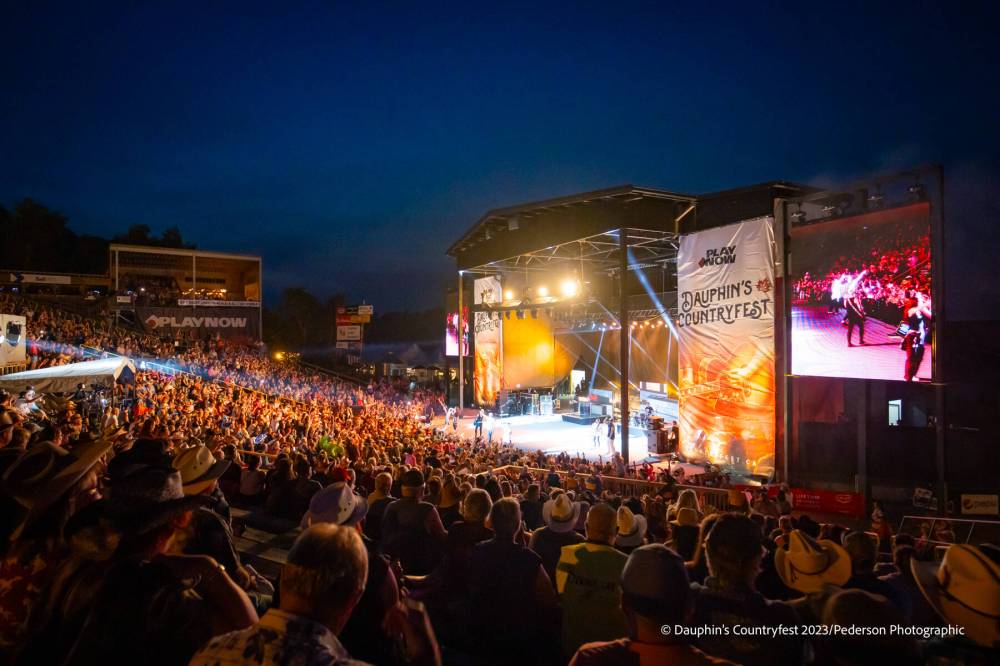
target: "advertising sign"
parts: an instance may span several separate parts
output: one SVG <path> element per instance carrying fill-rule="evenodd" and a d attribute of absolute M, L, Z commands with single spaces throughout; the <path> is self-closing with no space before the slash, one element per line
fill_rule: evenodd
<path fill-rule="evenodd" d="M 225 337 L 243 337 L 259 339 L 260 312 L 258 308 L 233 308 L 222 311 L 215 308 L 147 307 L 136 308 L 137 316 L 147 330 L 172 333 L 180 332 L 185 333 L 195 331 L 201 334 L 219 334 Z"/>
<path fill-rule="evenodd" d="M 337 341 L 360 341 L 362 327 L 359 325 L 338 325 L 336 328 L 336 337 Z"/>
<path fill-rule="evenodd" d="M 178 306 L 185 306 L 212 307 L 259 307 L 260 303 L 256 301 L 239 301 L 217 300 L 187 299 L 178 299 Z"/>
<path fill-rule="evenodd" d="M 502 377 L 502 320 L 497 312 L 486 312 L 476 311 L 475 316 L 475 357 L 474 380 L 474 401 L 480 405 L 490 405 L 495 402 L 501 389 Z"/>
<path fill-rule="evenodd" d="M 752 472 L 756 469 L 773 470 L 775 430 L 774 243 L 772 218 L 762 217 L 681 237 L 678 259 L 679 410 L 681 445 L 685 454 L 696 459 L 735 465 Z"/>
<path fill-rule="evenodd" d="M 489 305 L 500 304 L 502 300 L 502 294 L 500 278 L 497 276 L 491 276 L 474 280 L 474 304 L 478 305 L 485 304 Z"/>
<path fill-rule="evenodd" d="M 25 316 L 0 314 L 0 352 L 0 366 L 11 364 L 22 364 L 26 362 L 26 341 L 27 333 L 26 320 Z"/>
<path fill-rule="evenodd" d="M 968 515 L 997 515 L 1000 510 L 1000 496 L 993 494 L 961 494 L 961 513 Z"/>

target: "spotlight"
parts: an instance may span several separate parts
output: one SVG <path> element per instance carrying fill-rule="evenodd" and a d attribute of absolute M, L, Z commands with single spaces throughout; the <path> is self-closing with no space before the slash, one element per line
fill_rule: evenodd
<path fill-rule="evenodd" d="M 790 214 L 794 222 L 800 223 L 806 219 L 806 212 L 799 210 Z"/>
<path fill-rule="evenodd" d="M 577 281 L 573 280 L 565 280 L 561 286 L 561 292 L 564 297 L 571 298 L 577 295 L 579 288 Z"/>
<path fill-rule="evenodd" d="M 507 300 L 513 300 L 514 298 L 514 292 L 511 290 L 506 290 L 504 293 L 504 298 Z"/>
<path fill-rule="evenodd" d="M 511 316 L 511 311 L 509 310 L 505 312 L 505 316 L 507 320 L 509 320 Z"/>
<path fill-rule="evenodd" d="M 517 319 L 521 320 L 524 319 L 524 314 L 525 314 L 523 310 L 518 310 L 516 313 Z"/>
<path fill-rule="evenodd" d="M 547 297 L 548 295 L 548 290 L 546 286 L 542 285 L 537 288 L 537 292 L 539 296 L 543 297 Z"/>

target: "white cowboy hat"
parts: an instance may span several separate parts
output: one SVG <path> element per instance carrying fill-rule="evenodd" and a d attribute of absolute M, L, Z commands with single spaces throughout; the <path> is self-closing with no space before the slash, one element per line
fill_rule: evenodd
<path fill-rule="evenodd" d="M 581 506 L 580 502 L 572 502 L 565 493 L 560 493 L 557 497 L 544 503 L 542 510 L 542 519 L 552 531 L 561 533 L 573 531 L 580 516 Z"/>
<path fill-rule="evenodd" d="M 318 523 L 331 523 L 339 525 L 355 525 L 364 518 L 368 510 L 367 500 L 354 493 L 352 488 L 344 482 L 337 482 L 314 494 L 310 502 L 309 509 L 303 517 L 301 523 L 303 527 Z"/>
<path fill-rule="evenodd" d="M 187 449 L 178 454 L 173 460 L 173 467 L 180 472 L 185 495 L 196 495 L 200 494 L 210 487 L 226 470 L 232 462 L 227 460 L 217 460 L 204 444 Z"/>

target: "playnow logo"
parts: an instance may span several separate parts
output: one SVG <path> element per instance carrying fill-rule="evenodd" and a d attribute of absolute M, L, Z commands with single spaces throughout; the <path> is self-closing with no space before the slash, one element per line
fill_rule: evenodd
<path fill-rule="evenodd" d="M 144 321 L 150 328 L 245 328 L 248 320 L 246 317 L 223 317 L 189 316 L 179 318 L 171 316 L 161 316 L 151 315 Z"/>

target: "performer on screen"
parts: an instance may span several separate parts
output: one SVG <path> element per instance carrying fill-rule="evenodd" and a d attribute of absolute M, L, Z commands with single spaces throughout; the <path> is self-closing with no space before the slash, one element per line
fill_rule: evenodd
<path fill-rule="evenodd" d="M 852 337 L 855 326 L 857 326 L 859 333 L 859 344 L 864 346 L 864 332 L 866 315 L 863 302 L 863 293 L 859 290 L 855 288 L 848 296 L 845 301 L 847 312 L 847 341 L 849 347 L 853 347 Z"/>
<path fill-rule="evenodd" d="M 928 333 L 928 327 L 931 316 L 930 306 L 919 292 L 915 292 L 914 296 L 908 299 L 904 306 L 904 317 L 909 328 L 903 339 L 901 348 L 905 353 L 904 378 L 906 382 L 913 381 L 919 370 L 924 354 Z"/>

